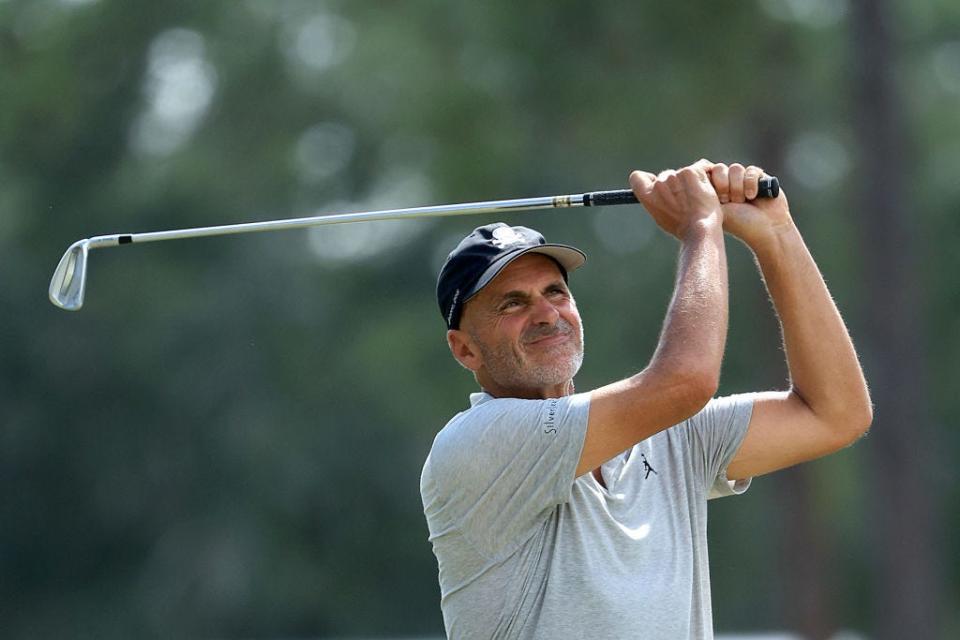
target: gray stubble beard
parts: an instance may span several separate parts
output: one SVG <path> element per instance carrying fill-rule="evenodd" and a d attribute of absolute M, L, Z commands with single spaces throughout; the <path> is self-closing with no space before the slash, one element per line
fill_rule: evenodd
<path fill-rule="evenodd" d="M 547 331 L 540 329 L 532 332 L 543 336 L 552 335 L 559 332 L 573 334 L 575 341 L 572 345 L 568 342 L 562 346 L 566 349 L 573 347 L 574 352 L 547 365 L 531 365 L 526 361 L 509 345 L 491 347 L 483 343 L 475 334 L 471 333 L 483 357 L 484 364 L 491 378 L 502 388 L 513 389 L 533 389 L 558 385 L 571 381 L 582 365 L 584 354 L 584 340 L 582 323 L 576 333 L 572 324 L 560 318 L 554 327 Z"/>

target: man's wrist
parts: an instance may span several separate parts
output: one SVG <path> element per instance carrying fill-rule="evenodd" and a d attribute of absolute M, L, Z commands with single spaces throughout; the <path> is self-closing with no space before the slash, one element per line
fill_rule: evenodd
<path fill-rule="evenodd" d="M 719 233 L 722 234 L 722 213 L 719 211 L 715 211 L 706 216 L 697 219 L 690 222 L 678 235 L 680 241 L 684 243 L 699 240 L 705 237 Z"/>
<path fill-rule="evenodd" d="M 804 242 L 798 228 L 791 222 L 778 225 L 771 227 L 768 233 L 759 238 L 746 243 L 761 263 L 776 261 L 786 253 L 795 248 L 804 246 Z"/>

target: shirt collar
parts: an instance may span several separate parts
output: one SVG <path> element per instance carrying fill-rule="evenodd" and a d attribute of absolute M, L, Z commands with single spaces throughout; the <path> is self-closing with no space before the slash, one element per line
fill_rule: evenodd
<path fill-rule="evenodd" d="M 475 393 L 471 393 L 469 397 L 471 407 L 475 407 L 485 402 L 489 401 L 493 399 L 493 397 L 487 393 L 482 391 Z"/>

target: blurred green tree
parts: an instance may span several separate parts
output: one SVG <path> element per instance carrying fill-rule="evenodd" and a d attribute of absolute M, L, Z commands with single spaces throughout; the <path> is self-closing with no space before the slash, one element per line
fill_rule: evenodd
<path fill-rule="evenodd" d="M 436 430 L 465 403 L 474 381 L 448 357 L 433 292 L 437 269 L 456 239 L 489 217 L 417 223 L 385 223 L 138 247 L 93 254 L 86 308 L 74 315 L 55 310 L 42 294 L 62 250 L 79 237 L 370 208 L 622 187 L 630 168 L 660 169 L 704 157 L 759 163 L 782 177 L 801 227 L 858 339 L 881 412 L 899 392 L 887 374 L 903 364 L 877 320 L 890 286 L 916 294 L 911 364 L 918 385 L 928 379 L 926 429 L 951 424 L 960 402 L 951 385 L 958 347 L 957 238 L 960 63 L 956 33 L 960 15 L 950 3 L 896 5 L 898 44 L 880 78 L 901 78 L 908 161 L 881 182 L 910 189 L 896 200 L 916 223 L 917 280 L 871 281 L 865 206 L 857 197 L 880 154 L 858 127 L 872 111 L 849 87 L 855 50 L 848 33 L 862 21 L 863 4 L 784 0 L 709 5 L 652 2 L 380 3 L 281 1 L 7 0 L 0 4 L 0 276 L 2 363 L 0 367 L 0 601 L 4 637 L 285 636 L 441 633 L 437 582 L 417 489 L 420 467 Z M 711 540 L 717 629 L 789 628 L 813 635 L 844 627 L 875 633 L 913 619 L 888 604 L 897 579 L 875 566 L 886 548 L 876 529 L 896 510 L 885 485 L 866 472 L 884 438 L 872 436 L 848 452 L 757 483 L 746 498 L 713 507 Z M 639 370 L 652 352 L 672 281 L 675 247 L 636 208 L 523 214 L 522 222 L 585 249 L 591 262 L 572 282 L 587 325 L 588 356 L 577 386 L 583 390 Z M 784 385 L 775 327 L 749 255 L 732 245 L 731 332 L 722 390 L 727 393 Z M 951 540 L 938 553 L 936 519 L 910 537 L 944 575 L 919 574 L 908 588 L 943 598 L 945 614 L 925 628 L 946 638 L 960 630 L 960 554 Z M 948 526 L 960 522 L 956 472 L 933 465 L 922 489 Z M 881 429 L 912 434 L 911 413 L 879 418 Z M 956 431 L 944 428 L 939 447 L 945 460 L 959 450 Z M 814 599 L 795 615 L 802 594 Z M 928 462 L 919 448 L 912 464 Z"/>

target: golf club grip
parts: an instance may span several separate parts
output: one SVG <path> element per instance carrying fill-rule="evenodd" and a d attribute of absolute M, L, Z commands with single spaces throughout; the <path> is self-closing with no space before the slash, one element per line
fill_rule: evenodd
<path fill-rule="evenodd" d="M 615 190 L 584 193 L 584 206 L 604 206 L 626 204 L 636 204 L 638 200 L 631 189 Z M 758 185 L 758 193 L 757 198 L 775 198 L 779 195 L 780 187 L 778 178 L 771 176 L 760 178 Z"/>

